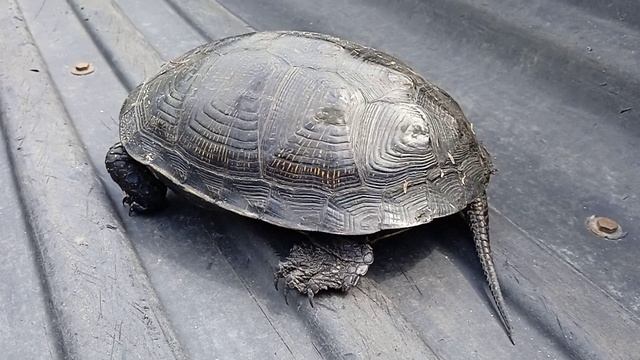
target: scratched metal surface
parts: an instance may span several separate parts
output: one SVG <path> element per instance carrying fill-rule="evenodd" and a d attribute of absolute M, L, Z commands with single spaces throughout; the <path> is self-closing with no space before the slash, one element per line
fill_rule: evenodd
<path fill-rule="evenodd" d="M 5 358 L 154 359 L 640 359 L 640 278 L 638 271 L 640 220 L 640 5 L 634 1 L 512 0 L 383 1 L 289 0 L 260 1 L 202 0 L 8 0 L 0 3 L 0 225 L 4 232 L 0 238 L 0 352 Z M 481 271 L 462 220 L 452 216 L 376 244 L 376 260 L 365 280 L 351 293 L 320 296 L 312 309 L 302 297 L 291 296 L 288 306 L 272 284 L 272 270 L 294 241 L 303 241 L 297 234 L 218 210 L 202 210 L 172 195 L 172 207 L 157 215 L 129 217 L 119 203 L 122 196 L 103 168 L 104 151 L 117 139 L 117 113 L 128 91 L 170 58 L 206 41 L 251 30 L 309 30 L 333 34 L 390 52 L 408 63 L 457 98 L 501 170 L 489 186 L 493 243 L 499 273 L 514 322 L 516 347 L 509 343 L 485 294 Z M 599 239 L 585 229 L 584 220 L 592 213 L 616 218 L 629 234 L 618 242 Z M 79 78 L 69 71 L 79 61 L 91 61 L 96 72 Z"/>

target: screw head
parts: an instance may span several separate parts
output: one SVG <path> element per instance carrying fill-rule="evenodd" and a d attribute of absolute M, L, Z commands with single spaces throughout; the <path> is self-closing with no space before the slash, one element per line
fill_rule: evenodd
<path fill-rule="evenodd" d="M 627 233 L 622 231 L 621 225 L 611 218 L 592 215 L 586 219 L 586 227 L 594 234 L 602 238 L 610 240 L 619 240 L 627 235 Z"/>
<path fill-rule="evenodd" d="M 75 64 L 71 71 L 72 74 L 77 75 L 86 75 L 91 73 L 95 70 L 94 69 L 92 64 L 88 62 L 80 62 Z"/>
<path fill-rule="evenodd" d="M 611 234 L 618 230 L 619 226 L 615 221 L 609 218 L 605 217 L 598 217 L 596 220 L 596 224 L 599 230 L 606 233 Z"/>
<path fill-rule="evenodd" d="M 83 71 L 87 70 L 90 66 L 90 64 L 86 62 L 80 62 L 82 63 L 78 63 L 75 65 L 75 69 L 79 71 Z"/>

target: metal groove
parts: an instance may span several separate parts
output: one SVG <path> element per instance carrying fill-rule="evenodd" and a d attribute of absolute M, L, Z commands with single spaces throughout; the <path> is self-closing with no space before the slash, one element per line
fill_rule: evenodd
<path fill-rule="evenodd" d="M 105 226 L 118 221 L 110 213 L 104 194 L 88 160 L 58 93 L 45 72 L 39 78 L 41 86 L 34 86 L 20 78 L 21 71 L 5 73 L 3 77 L 3 132 L 9 146 L 20 194 L 44 271 L 59 335 L 62 339 L 62 350 L 65 358 L 94 358 L 126 353 L 137 354 L 152 354 L 157 358 L 185 358 L 163 314 L 162 309 L 133 251 L 121 232 Z M 37 47 L 25 47 L 30 36 L 25 28 L 4 45 L 12 52 L 13 59 L 2 58 L 3 67 L 25 71 L 20 62 L 27 58 L 31 67 L 44 69 Z M 118 323 L 125 337 L 119 339 L 116 349 L 102 337 L 103 331 L 109 333 Z M 135 317 L 128 316 L 128 305 L 139 304 L 148 320 L 143 324 Z M 49 106 L 46 110 L 40 107 L 33 108 L 18 98 L 33 102 L 40 100 Z M 68 219 L 85 219 L 82 230 L 69 223 Z M 69 193 L 83 194 L 85 202 L 78 204 Z M 52 115 L 51 121 L 44 123 L 38 120 Z M 15 145 L 16 138 L 22 138 L 20 146 Z M 111 275 L 107 269 L 119 269 Z M 104 309 L 102 301 L 111 306 Z"/>

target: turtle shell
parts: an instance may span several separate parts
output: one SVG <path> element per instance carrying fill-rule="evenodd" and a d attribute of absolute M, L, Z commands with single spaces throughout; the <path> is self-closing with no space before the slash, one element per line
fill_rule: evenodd
<path fill-rule="evenodd" d="M 457 104 L 447 93 L 425 80 L 405 64 L 388 54 L 327 35 L 303 32 L 259 32 L 228 38 L 199 47 L 163 66 L 160 72 L 136 88 L 125 101 L 120 114 L 120 138 L 130 156 L 149 167 L 175 190 L 240 214 L 294 229 L 352 235 L 413 226 L 460 211 L 485 190 L 492 169 L 487 152 L 476 140 L 471 127 Z"/>

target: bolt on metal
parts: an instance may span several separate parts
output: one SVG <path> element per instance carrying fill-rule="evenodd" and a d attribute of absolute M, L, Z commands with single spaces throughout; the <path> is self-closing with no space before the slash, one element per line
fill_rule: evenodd
<path fill-rule="evenodd" d="M 77 75 L 86 75 L 91 73 L 94 72 L 94 68 L 92 64 L 88 62 L 80 62 L 75 64 L 71 71 L 72 74 Z"/>
<path fill-rule="evenodd" d="M 611 234 L 615 232 L 619 227 L 619 225 L 613 220 L 609 218 L 603 217 L 599 217 L 596 221 L 597 227 L 598 225 L 598 230 Z"/>
<path fill-rule="evenodd" d="M 592 233 L 602 238 L 613 240 L 617 240 L 622 238 L 628 234 L 622 231 L 622 228 L 620 224 L 611 218 L 592 215 L 586 219 L 585 225 Z"/>

